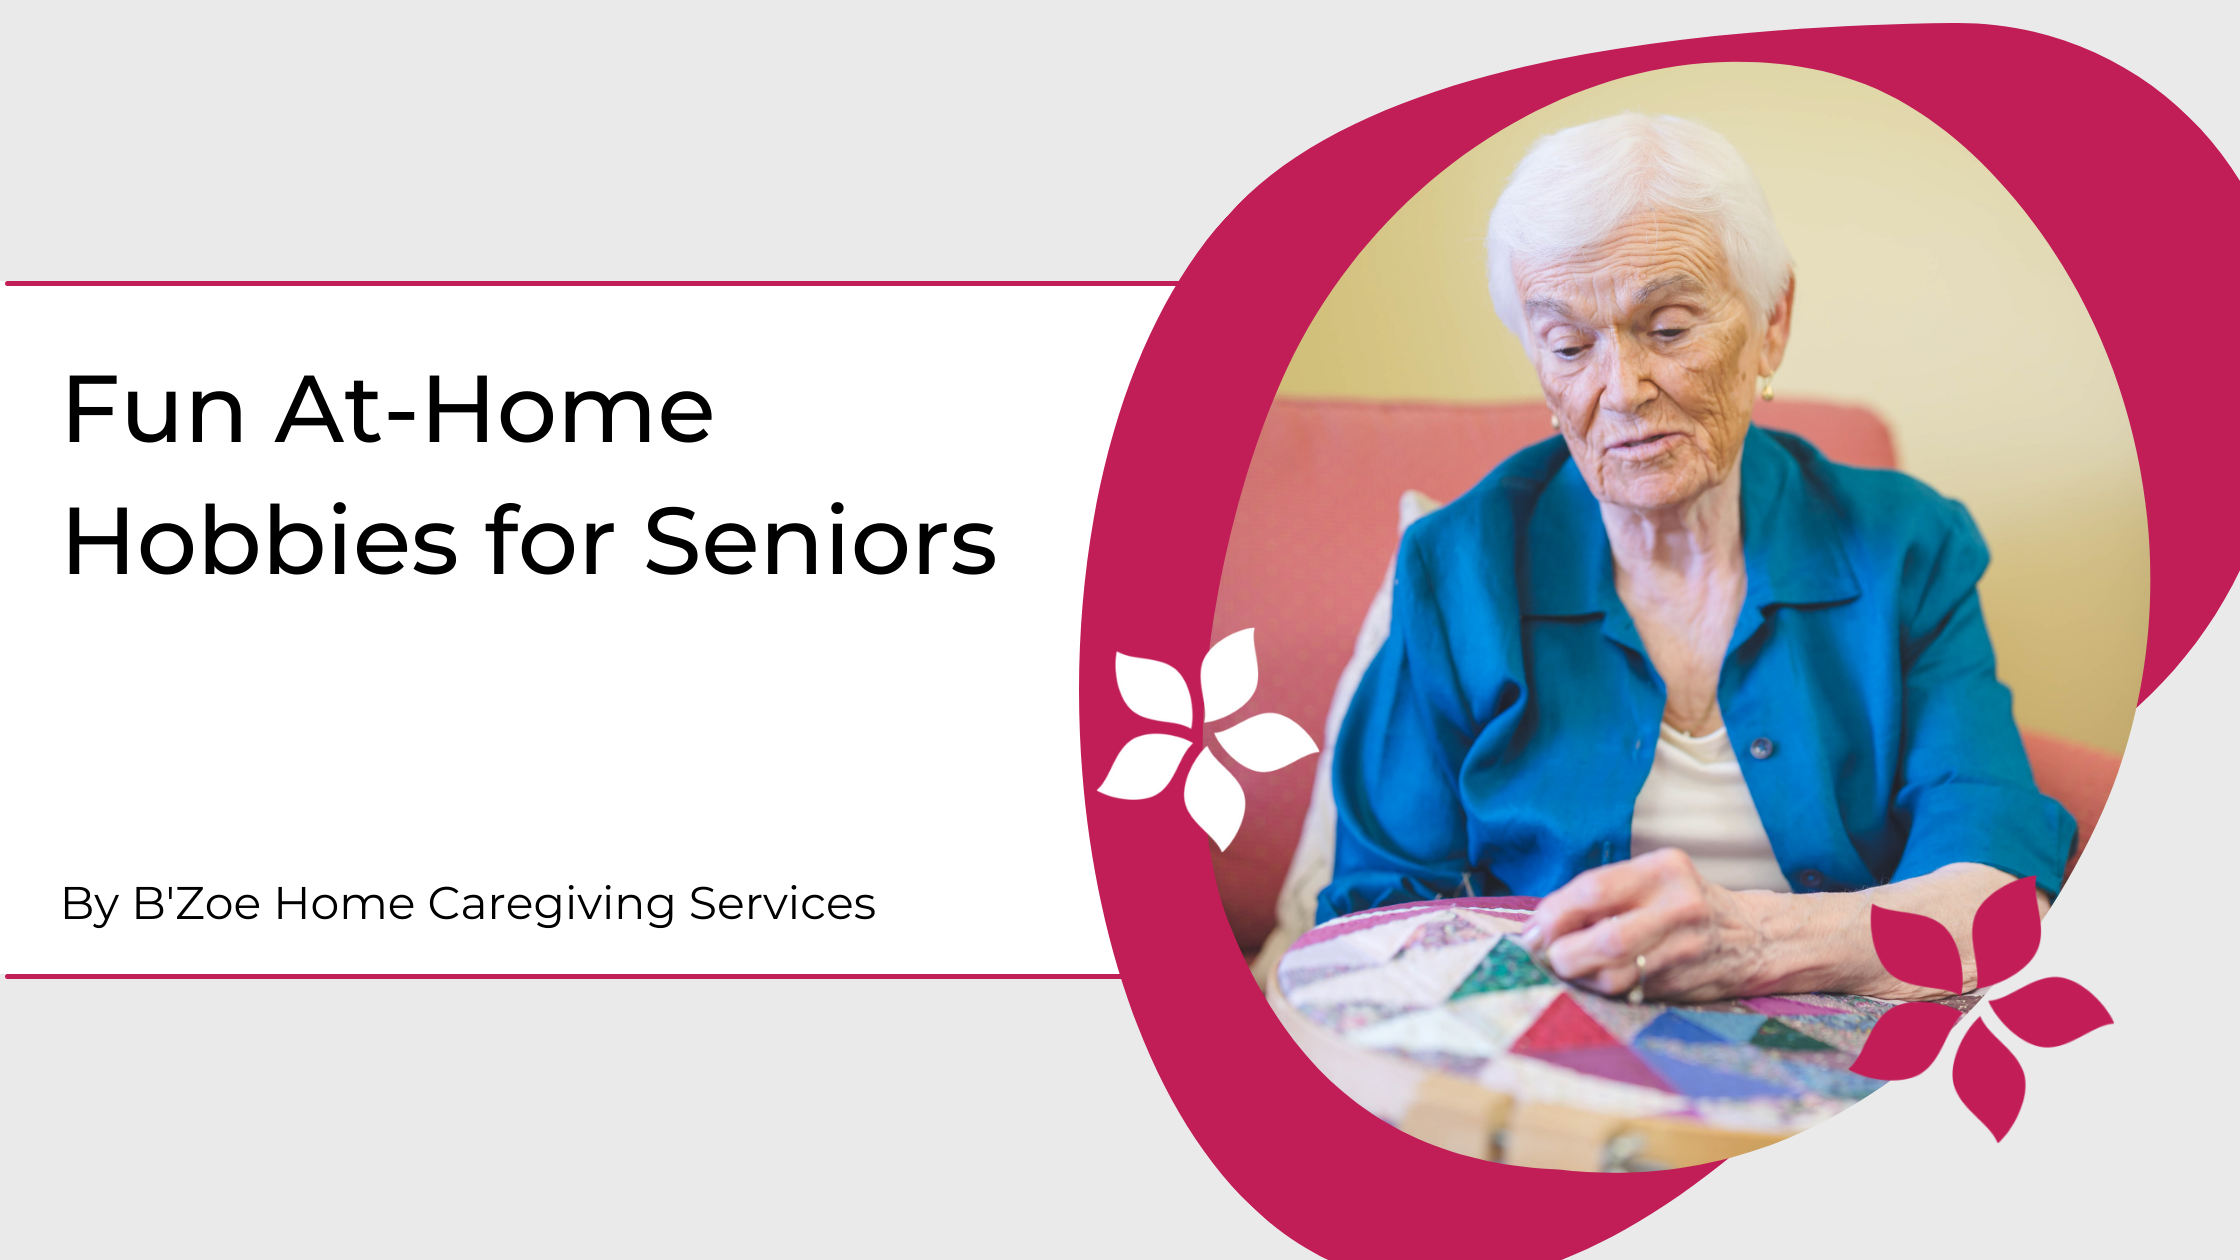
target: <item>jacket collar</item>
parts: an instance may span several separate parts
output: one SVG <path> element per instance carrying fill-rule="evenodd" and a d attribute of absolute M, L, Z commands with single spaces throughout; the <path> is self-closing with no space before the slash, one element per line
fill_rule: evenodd
<path fill-rule="evenodd" d="M 1797 456 L 1784 442 L 1753 425 L 1747 434 L 1740 468 L 1746 592 L 1733 643 L 1740 644 L 1762 624 L 1765 610 L 1774 606 L 1836 603 L 1855 598 L 1860 591 L 1843 547 L 1840 516 L 1834 504 L 1805 478 Z M 1599 506 L 1572 460 L 1565 459 L 1539 496 L 1528 523 L 1524 614 L 1545 617 L 1604 616 L 1606 634 L 1639 649 L 1638 636 L 1615 590 L 1613 561 Z"/>

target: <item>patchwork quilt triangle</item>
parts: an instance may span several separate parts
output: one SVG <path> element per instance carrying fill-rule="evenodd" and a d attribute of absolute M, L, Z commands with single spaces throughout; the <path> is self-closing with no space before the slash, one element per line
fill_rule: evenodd
<path fill-rule="evenodd" d="M 1670 1093 L 1683 1093 L 1632 1050 L 1614 1043 L 1610 1045 L 1532 1053 L 1534 1057 L 1583 1073 Z"/>
<path fill-rule="evenodd" d="M 1636 1043 L 1645 1038 L 1663 1038 L 1685 1042 L 1729 1044 L 1725 1038 L 1689 1020 L 1683 1018 L 1676 1011 L 1666 1010 L 1660 1014 L 1636 1035 Z"/>
<path fill-rule="evenodd" d="M 1749 1042 L 1767 1017 L 1758 1014 L 1692 1010 L 1677 1010 L 1673 1012 L 1731 1044 L 1744 1044 Z"/>
<path fill-rule="evenodd" d="M 1778 1085 L 1752 1077 L 1691 1063 L 1649 1049 L 1637 1052 L 1644 1062 L 1673 1083 L 1674 1091 L 1694 1097 L 1724 1099 L 1779 1096 L 1786 1092 Z"/>
<path fill-rule="evenodd" d="M 1773 1049 L 1809 1051 L 1827 1051 L 1834 1047 L 1782 1022 L 1769 1017 L 1750 1039 L 1750 1045 Z"/>
<path fill-rule="evenodd" d="M 1554 1052 L 1606 1047 L 1622 1048 L 1613 1036 L 1586 1012 L 1567 993 L 1557 997 L 1541 1015 L 1510 1047 L 1511 1052 L 1547 1057 Z"/>
<path fill-rule="evenodd" d="M 1533 961 L 1528 953 L 1508 937 L 1504 937 L 1450 995 L 1450 1001 L 1492 991 L 1501 991 L 1555 983 Z"/>

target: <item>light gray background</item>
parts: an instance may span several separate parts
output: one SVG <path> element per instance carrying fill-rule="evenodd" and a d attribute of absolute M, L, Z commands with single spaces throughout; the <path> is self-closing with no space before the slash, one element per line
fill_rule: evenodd
<path fill-rule="evenodd" d="M 1129 1255 L 1176 1249 L 1236 1255 L 1303 1255 L 1231 1192 L 1188 1135 L 1150 1068 L 1117 981 L 14 982 L 6 984 L 0 1252 L 19 1257 L 173 1254 L 238 1256 Z"/>
<path fill-rule="evenodd" d="M 2156 84 L 2217 138 L 2240 125 L 2226 67 L 2233 22 L 2205 5 L 1662 3 L 1262 3 L 733 5 L 407 2 L 376 5 L 41 5 L 9 0 L 0 260 L 7 278 L 1175 279 L 1213 226 L 1265 175 L 1335 130 L 1423 93 L 1495 71 L 1605 48 L 1728 32 L 1876 21 L 1980 21 L 2029 26 L 2100 51 Z"/>
<path fill-rule="evenodd" d="M 9 0 L 0 41 L 0 274 L 10 278 L 450 278 L 1173 279 L 1234 201 L 1301 148 L 1366 115 L 1460 79 L 1594 49 L 1730 31 L 1874 20 L 1983 20 L 2032 26 L 2103 52 L 2158 85 L 2231 152 L 2240 105 L 2227 68 L 2234 21 L 2183 5 L 1797 4 L 1203 4 L 773 7 L 388 4 L 344 12 L 281 6 L 43 5 Z M 1221 1182 L 1165 1099 L 1114 981 L 1090 983 L 0 983 L 0 1248 L 17 1255 L 218 1254 L 1298 1254 Z"/>

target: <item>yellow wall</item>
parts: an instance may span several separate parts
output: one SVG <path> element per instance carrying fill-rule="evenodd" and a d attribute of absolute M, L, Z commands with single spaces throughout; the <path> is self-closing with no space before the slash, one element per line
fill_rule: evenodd
<path fill-rule="evenodd" d="M 1775 385 L 1787 396 L 1865 403 L 1894 428 L 1902 467 L 1970 507 L 1992 548 L 1994 562 L 1981 588 L 2001 667 L 2023 725 L 2120 752 L 2134 711 L 2146 632 L 2147 532 L 2136 459 L 2118 389 L 2088 315 L 2056 258 L 2011 196 L 1956 142 L 1913 110 L 1870 88 L 1816 71 L 1736 62 L 1655 72 L 1597 87 L 1538 112 L 1468 153 L 1408 203 L 1355 261 L 1302 341 L 1281 387 L 1288 396 L 1497 401 L 1540 397 L 1528 360 L 1495 316 L 1483 281 L 1485 220 L 1508 174 L 1535 137 L 1627 109 L 1699 119 L 1729 137 L 1760 177 L 1796 262 L 1798 299 L 1791 350 Z"/>

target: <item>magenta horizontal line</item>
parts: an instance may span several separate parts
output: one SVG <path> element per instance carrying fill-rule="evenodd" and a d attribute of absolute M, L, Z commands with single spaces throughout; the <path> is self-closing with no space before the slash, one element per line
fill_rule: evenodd
<path fill-rule="evenodd" d="M 713 980 L 1118 980 L 1117 973 L 7 973 L 6 980 L 519 980 L 542 979 L 581 980 L 589 979 L 644 980 L 698 979 Z"/>
<path fill-rule="evenodd" d="M 8 280 L 8 287 L 1174 287 L 1177 282 L 1165 280 Z"/>

